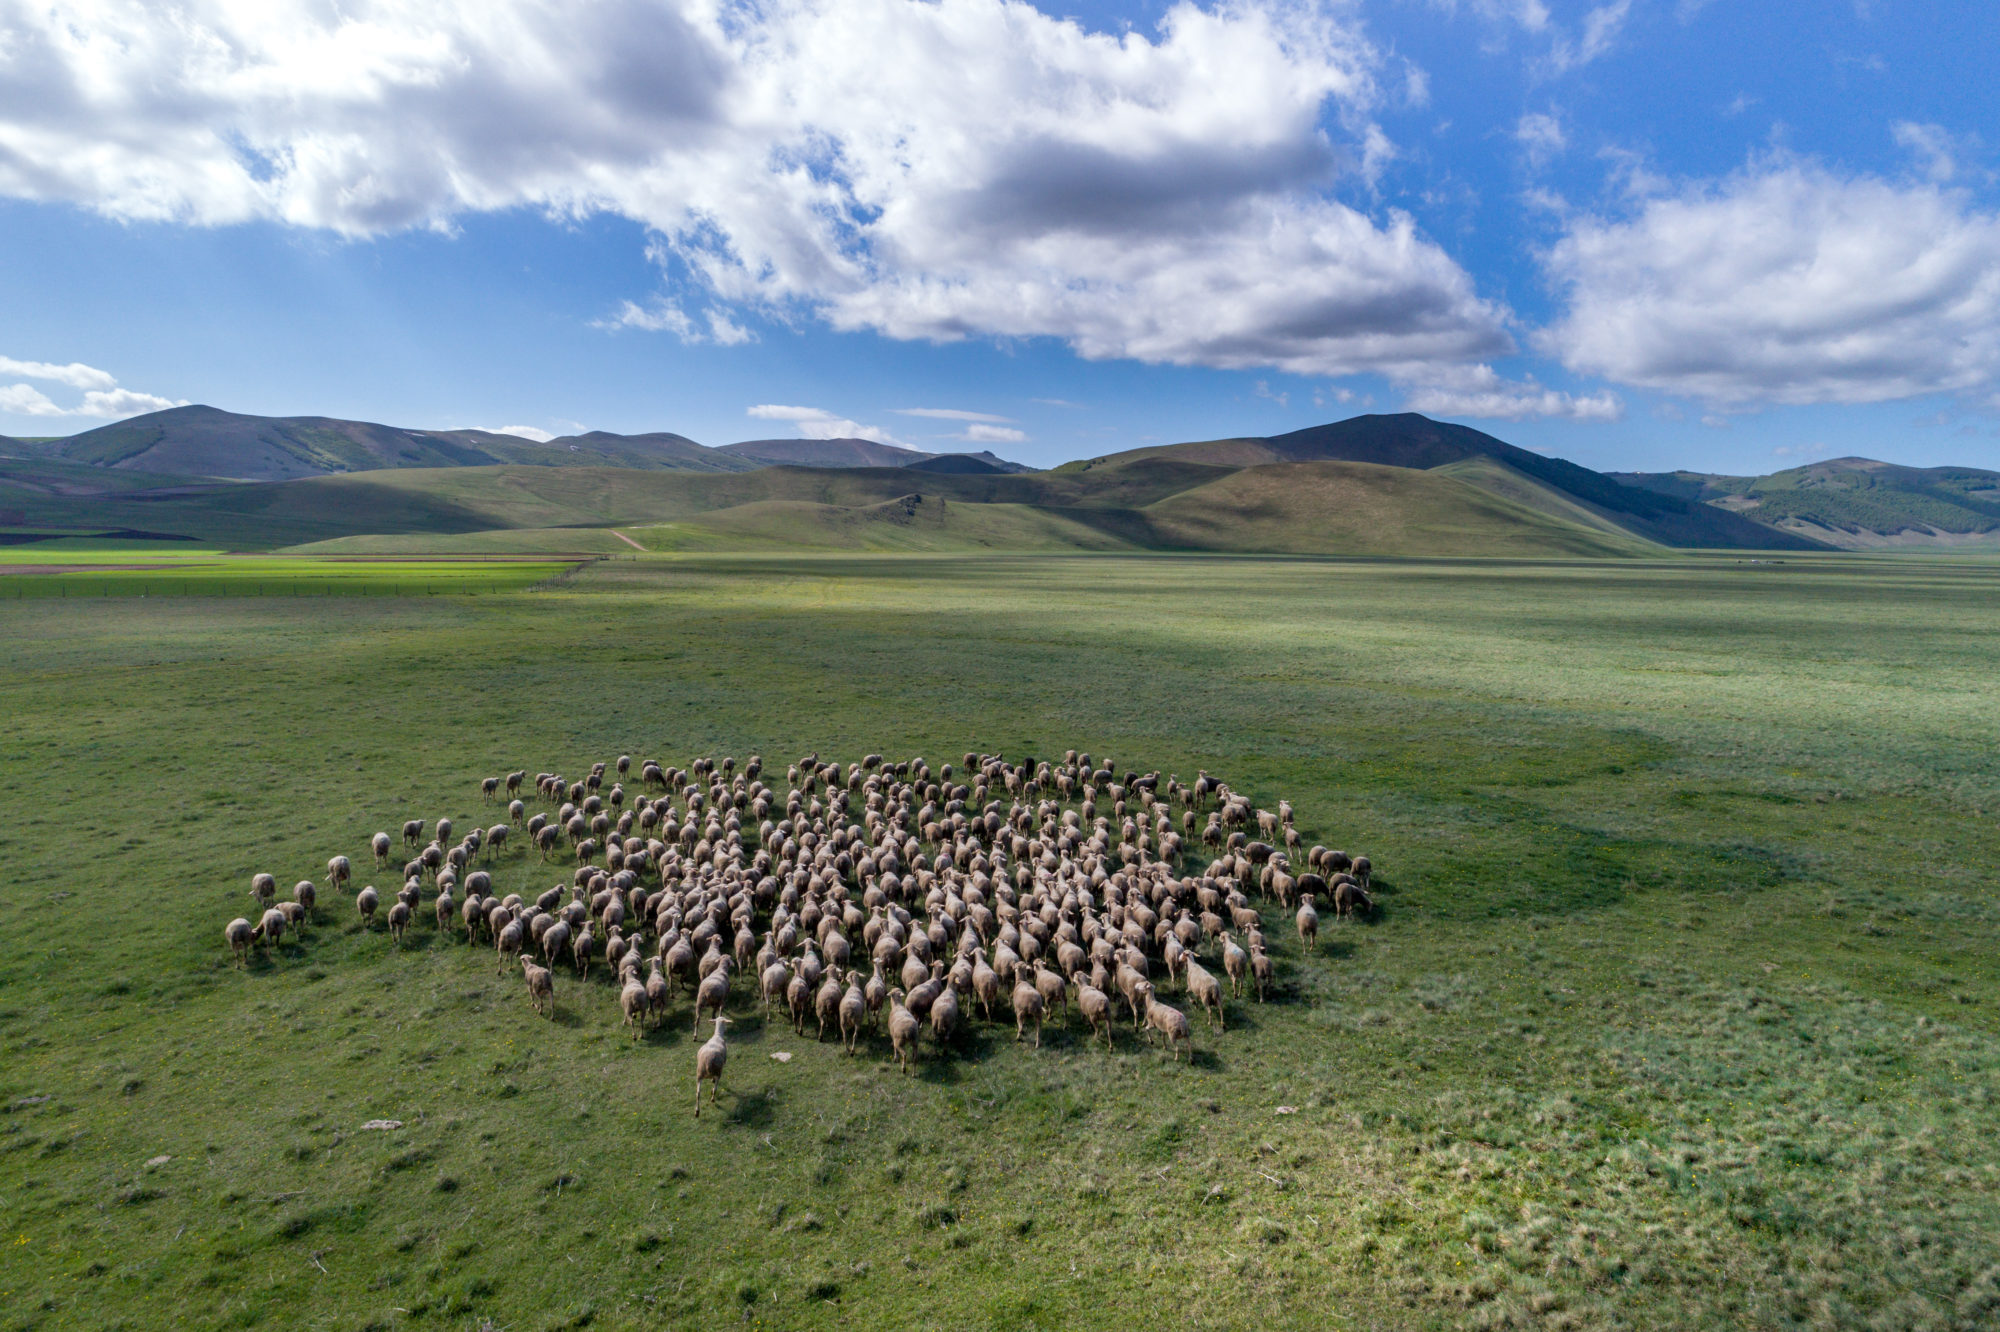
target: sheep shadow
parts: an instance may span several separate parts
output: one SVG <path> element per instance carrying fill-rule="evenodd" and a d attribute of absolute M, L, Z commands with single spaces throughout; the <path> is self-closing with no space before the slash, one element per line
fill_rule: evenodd
<path fill-rule="evenodd" d="M 768 1088 L 751 1091 L 726 1090 L 725 1094 L 732 1100 L 732 1106 L 723 1117 L 725 1122 L 734 1126 L 754 1129 L 768 1127 L 775 1122 L 778 1101 L 777 1094 Z"/>

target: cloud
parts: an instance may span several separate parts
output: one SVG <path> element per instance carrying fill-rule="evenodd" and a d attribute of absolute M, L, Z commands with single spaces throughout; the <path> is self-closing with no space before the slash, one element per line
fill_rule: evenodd
<path fill-rule="evenodd" d="M 1630 12 L 1632 0 L 1613 0 L 1613 2 L 1593 8 L 1585 15 L 1578 38 L 1573 43 L 1565 39 L 1558 39 L 1551 48 L 1549 63 L 1554 72 L 1561 73 L 1590 63 L 1611 50 Z"/>
<path fill-rule="evenodd" d="M 508 425 L 494 428 L 478 427 L 488 433 L 512 436 L 538 443 L 547 443 L 556 438 L 551 432 L 527 425 Z"/>
<path fill-rule="evenodd" d="M 110 389 L 116 386 L 117 380 L 105 371 L 77 362 L 60 365 L 46 362 L 22 361 L 0 355 L 0 375 L 11 375 L 58 382 L 79 390 Z"/>
<path fill-rule="evenodd" d="M 920 409 L 893 409 L 896 414 L 915 417 L 968 422 L 1001 423 L 1011 422 L 1013 418 L 991 414 L 955 409 L 918 408 Z"/>
<path fill-rule="evenodd" d="M 671 298 L 657 297 L 644 306 L 630 300 L 623 301 L 613 315 L 593 322 L 593 326 L 608 330 L 627 329 L 674 333 L 683 344 L 696 345 L 710 343 L 725 346 L 733 346 L 756 341 L 756 335 L 731 318 L 725 311 L 711 307 L 703 311 L 701 317 L 707 326 L 705 330 Z"/>
<path fill-rule="evenodd" d="M 1037 404 L 1061 408 L 1081 409 L 1086 405 L 1058 398 L 1032 398 L 1031 401 Z"/>
<path fill-rule="evenodd" d="M 1976 139 L 1972 145 L 1962 145 L 1958 139 L 1940 125 L 1901 121 L 1892 125 L 1891 130 L 1896 143 L 1910 153 L 1921 170 L 1931 181 L 1942 184 L 1955 178 L 1960 172 L 1960 158 L 1967 146 L 1976 147 Z"/>
<path fill-rule="evenodd" d="M 961 437 L 968 441 L 978 443 L 1016 443 L 1025 442 L 1029 437 L 1021 430 L 1005 426 L 976 423 L 969 426 Z"/>
<path fill-rule="evenodd" d="M 1698 399 L 1718 410 L 1785 404 L 1874 402 L 1940 392 L 1989 393 L 2000 373 L 2000 217 L 1978 210 L 1965 195 L 1939 186 L 1842 176 L 1809 164 L 1780 162 L 1642 201 L 1626 218 L 1574 217 L 1565 236 L 1543 257 L 1547 274 L 1565 296 L 1565 312 L 1536 341 L 1573 371 Z"/>
<path fill-rule="evenodd" d="M 40 391 L 25 383 L 0 386 L 0 412 L 28 416 L 61 416 L 67 413 Z"/>
<path fill-rule="evenodd" d="M 116 378 L 107 372 L 78 362 L 64 364 L 20 360 L 0 355 L 0 374 L 24 376 L 85 390 L 77 406 L 64 407 L 33 386 L 23 383 L 0 387 L 0 412 L 28 416 L 71 416 L 101 418 L 121 418 L 186 405 L 188 400 L 174 400 L 157 395 L 118 388 Z"/>
<path fill-rule="evenodd" d="M 1531 168 L 1538 170 L 1564 151 L 1569 141 L 1559 118 L 1553 114 L 1529 113 L 1523 115 L 1517 123 L 1513 133 L 1516 142 L 1520 144 Z"/>
<path fill-rule="evenodd" d="M 1432 0 L 1433 6 L 1453 15 L 1463 9 L 1492 24 L 1514 24 L 1530 32 L 1541 32 L 1549 26 L 1550 14 L 1543 0 Z"/>
<path fill-rule="evenodd" d="M 1433 372 L 1428 381 L 1409 386 L 1404 409 L 1429 415 L 1518 420 L 1537 418 L 1563 419 L 1579 422 L 1614 422 L 1623 418 L 1624 402 L 1609 390 L 1583 396 L 1544 387 L 1530 377 L 1520 382 L 1506 380 L 1488 365 L 1477 365 Z"/>
<path fill-rule="evenodd" d="M 1799 458 L 1805 460 L 1810 460 L 1823 456 L 1831 451 L 1830 446 L 1822 442 L 1813 442 L 1801 444 L 1776 446 L 1771 451 L 1773 456 Z"/>
<path fill-rule="evenodd" d="M 81 404 L 69 414 L 88 417 L 121 418 L 188 405 L 188 399 L 176 400 L 153 394 L 123 389 L 95 390 L 85 393 Z"/>
<path fill-rule="evenodd" d="M 1395 149 L 1371 117 L 1400 77 L 1344 5 L 1227 0 L 1210 10 L 1179 0 L 1150 31 L 1097 32 L 1010 0 L 492 0 L 476 5 L 198 0 L 167 6 L 109 0 L 92 7 L 15 5 L 0 26 L 8 78 L 0 102 L 0 195 L 75 204 L 112 217 L 217 226 L 258 220 L 355 236 L 450 225 L 461 215 L 530 207 L 564 218 L 614 213 L 650 229 L 672 296 L 621 305 L 603 324 L 728 345 L 749 338 L 745 312 L 907 339 L 1054 338 L 1086 357 L 1335 375 L 1509 352 L 1506 314 L 1403 212 L 1364 213 L 1329 192 L 1382 166 Z M 1547 22 L 1539 0 L 1505 6 L 1531 30 Z"/>
<path fill-rule="evenodd" d="M 754 418 L 789 422 L 802 438 L 814 439 L 860 438 L 901 447 L 910 447 L 879 427 L 862 424 L 816 407 L 761 404 L 749 408 L 746 413 Z"/>

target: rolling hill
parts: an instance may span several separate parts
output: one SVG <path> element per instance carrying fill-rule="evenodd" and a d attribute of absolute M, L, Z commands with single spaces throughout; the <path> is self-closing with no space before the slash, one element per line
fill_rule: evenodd
<path fill-rule="evenodd" d="M 1465 473 L 1471 484 L 1489 483 L 1518 499 L 1524 482 L 1552 492 L 1554 499 L 1540 502 L 1578 506 L 1622 530 L 1660 544 L 1679 547 L 1812 549 L 1822 544 L 1807 536 L 1773 529 L 1695 499 L 1627 485 L 1579 465 L 1525 450 L 1470 427 L 1435 421 L 1416 413 L 1370 414 L 1273 437 L 1242 437 L 1146 448 L 1066 465 L 1063 470 L 1085 471 L 1144 458 L 1168 458 L 1234 467 L 1321 461 L 1361 462 L 1418 470 L 1442 468 L 1474 458 L 1490 459 L 1508 470 L 1507 478 L 1486 468 Z"/>
<path fill-rule="evenodd" d="M 0 438 L 0 456 L 42 458 L 134 472 L 268 482 L 389 469 L 522 465 L 552 467 L 579 466 L 705 472 L 747 471 L 769 466 L 864 467 L 932 464 L 976 470 L 1021 471 L 1030 470 L 989 454 L 931 454 L 863 440 L 761 440 L 712 449 L 671 431 L 626 436 L 600 430 L 541 442 L 490 431 L 413 429 L 324 417 L 261 417 L 198 405 L 165 409 L 51 441 Z"/>
<path fill-rule="evenodd" d="M 257 418 L 186 407 L 53 442 L 53 455 L 0 458 L 0 529 L 150 531 L 242 548 L 449 549 L 629 549 L 632 543 L 664 549 L 1129 549 L 1273 553 L 1604 557 L 1661 554 L 1669 547 L 1825 549 L 1826 495 L 1839 498 L 1852 518 L 1868 503 L 1929 504 L 1940 531 L 2000 532 L 1995 474 L 1953 469 L 1897 480 L 1899 469 L 1827 467 L 1784 486 L 1691 475 L 1618 479 L 1516 447 L 1482 432 L 1413 415 L 1365 416 L 1280 436 L 1236 438 L 1141 449 L 1033 472 L 987 454 L 931 455 L 863 439 L 750 441 L 713 450 L 678 435 L 585 434 L 542 444 L 481 431 L 418 432 L 319 418 Z M 192 470 L 219 464 L 250 472 L 322 467 L 315 473 L 242 482 Z M 1774 511 L 1788 516 L 1783 528 L 1755 520 Z M 1801 495 L 1819 504 L 1809 524 Z"/>
<path fill-rule="evenodd" d="M 1950 546 L 2000 547 L 2000 473 L 1965 467 L 1914 468 L 1848 456 L 1756 477 L 1738 477 L 1690 472 L 1609 474 L 1623 485 L 1729 512 L 1772 529 L 1839 547 Z"/>

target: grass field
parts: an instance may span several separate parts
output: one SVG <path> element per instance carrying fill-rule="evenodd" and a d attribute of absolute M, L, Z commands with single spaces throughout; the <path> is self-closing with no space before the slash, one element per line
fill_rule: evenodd
<path fill-rule="evenodd" d="M 1127 556 L 703 556 L 603 560 L 538 589 L 467 598 L 119 597 L 0 600 L 0 1111 L 0 1326 L 26 1328 L 762 1326 L 773 1328 L 1983 1328 L 2000 1318 L 2000 845 L 1998 566 L 1984 561 L 1857 557 L 1516 562 Z M 1372 924 L 1329 926 L 1315 959 L 1277 928 L 1279 996 L 1231 1005 L 1226 1034 L 1195 1024 L 1197 1060 L 1174 1065 L 1124 1031 L 1111 1055 L 1053 1028 L 1040 1052 L 993 1027 L 904 1080 L 879 1044 L 857 1060 L 762 1023 L 740 989 L 721 1113 L 691 1119 L 688 1014 L 636 1044 L 621 1033 L 611 986 L 559 978 L 556 1020 L 531 1016 L 517 978 L 421 925 L 400 950 L 336 900 L 304 942 L 240 972 L 219 937 L 254 871 L 313 878 L 340 851 L 368 878 L 367 834 L 413 816 L 491 822 L 477 778 L 612 758 L 827 754 L 1057 753 L 1072 746 L 1186 776 L 1205 766 L 1267 803 L 1288 795 L 1307 838 L 1375 857 L 1384 911 Z M 546 886 L 560 875 L 517 846 L 493 865 L 500 890 Z"/>
<path fill-rule="evenodd" d="M 275 597 L 472 595 L 523 590 L 569 572 L 576 564 L 544 554 L 532 559 L 399 559 L 363 554 L 336 557 L 246 555 L 202 549 L 160 549 L 166 543 L 53 541 L 0 547 L 0 600 L 159 597 Z"/>

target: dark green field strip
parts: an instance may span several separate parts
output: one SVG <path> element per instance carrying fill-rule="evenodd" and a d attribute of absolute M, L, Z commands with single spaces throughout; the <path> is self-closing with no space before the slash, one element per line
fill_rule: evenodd
<path fill-rule="evenodd" d="M 349 559 L 296 560 L 270 564 L 224 558 L 151 569 L 61 567 L 60 571 L 28 572 L 0 563 L 0 600 L 152 597 L 379 596 L 471 595 L 521 591 L 569 571 L 573 564 L 496 559 L 476 562 L 402 561 L 388 563 Z M 47 565 L 62 566 L 61 556 L 51 556 Z"/>

